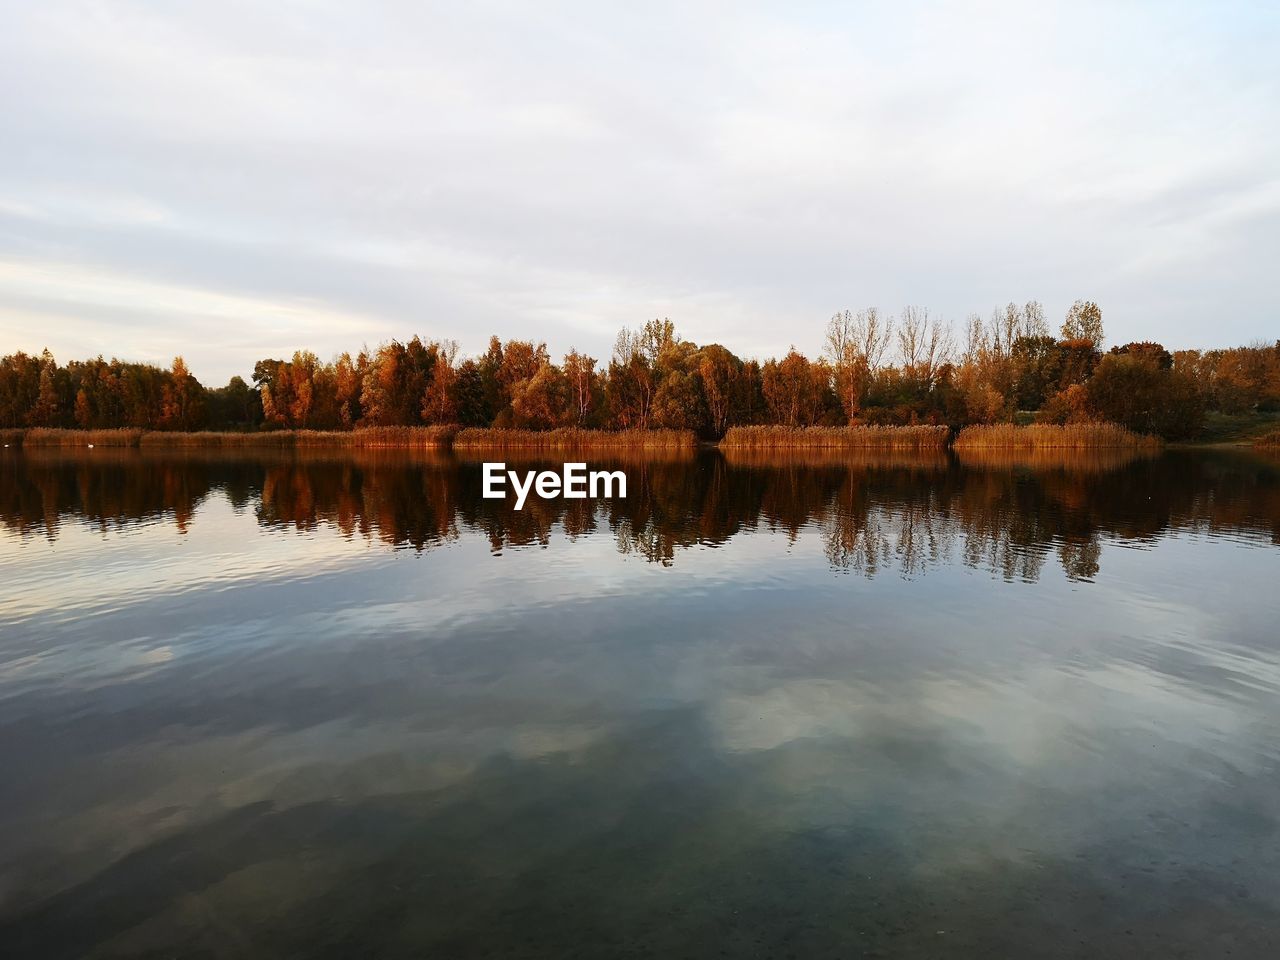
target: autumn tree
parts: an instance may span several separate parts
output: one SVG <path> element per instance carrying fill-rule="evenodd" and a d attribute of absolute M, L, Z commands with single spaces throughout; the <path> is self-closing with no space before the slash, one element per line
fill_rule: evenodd
<path fill-rule="evenodd" d="M 360 401 L 364 421 L 370 425 L 380 426 L 395 425 L 416 425 L 421 423 L 422 400 L 438 355 L 438 345 L 424 344 L 417 335 L 408 342 L 404 344 L 394 340 L 380 346 L 370 362 L 363 378 Z"/>
<path fill-rule="evenodd" d="M 62 408 L 61 399 L 59 395 L 57 378 L 58 368 L 52 353 L 46 348 L 40 357 L 36 396 L 27 414 L 26 421 L 29 426 L 42 427 L 58 427 Z"/>
<path fill-rule="evenodd" d="M 716 437 L 722 436 L 731 424 L 748 422 L 745 418 L 748 414 L 744 397 L 746 388 L 743 362 L 722 345 L 713 344 L 702 348 L 698 353 L 696 368 L 700 383 L 709 428 Z"/>
<path fill-rule="evenodd" d="M 1113 355 L 1127 355 L 1146 360 L 1155 365 L 1158 369 L 1167 370 L 1173 368 L 1173 357 L 1161 344 L 1149 341 L 1131 342 L 1123 345 L 1112 347 L 1109 353 Z"/>
<path fill-rule="evenodd" d="M 362 349 L 354 359 L 348 352 L 341 353 L 334 364 L 334 390 L 339 424 L 345 429 L 352 429 L 363 419 L 363 413 L 360 400 L 363 389 L 363 380 L 368 371 L 369 359 L 367 350 Z"/>
<path fill-rule="evenodd" d="M 480 362 L 474 359 L 466 359 L 458 366 L 455 376 L 455 402 L 457 417 L 457 422 L 465 426 L 488 426 L 492 418 L 486 395 L 485 376 Z"/>
<path fill-rule="evenodd" d="M 1048 397 L 1058 392 L 1063 368 L 1063 352 L 1056 338 L 1049 336 L 1033 336 L 1021 335 L 1014 342 L 1011 357 L 1014 378 L 1013 387 L 1013 398 L 1018 409 L 1025 410 L 1038 410 Z"/>
<path fill-rule="evenodd" d="M 781 361 L 770 360 L 763 365 L 761 373 L 764 397 L 773 422 L 792 427 L 814 425 L 822 415 L 829 390 L 829 370 L 824 363 L 814 364 L 792 347 Z"/>
<path fill-rule="evenodd" d="M 165 428 L 186 431 L 198 429 L 204 422 L 203 389 L 199 382 L 189 371 L 183 358 L 177 355 L 172 364 L 169 380 L 164 386 L 162 397 L 161 425 Z"/>
<path fill-rule="evenodd" d="M 564 356 L 563 371 L 566 380 L 573 423 L 579 427 L 587 424 L 592 415 L 599 386 L 599 380 L 596 370 L 596 359 L 579 352 L 575 347 Z"/>
<path fill-rule="evenodd" d="M 1100 346 L 1103 340 L 1102 314 L 1097 304 L 1092 301 L 1076 300 L 1069 309 L 1061 327 L 1061 336 L 1063 340 L 1077 340 L 1089 342 L 1096 350 Z"/>
<path fill-rule="evenodd" d="M 951 334 L 948 328 L 929 315 L 927 309 L 909 306 L 902 311 L 897 330 L 897 339 L 902 365 L 902 377 L 912 391 L 919 395 L 927 394 L 934 387 L 940 367 L 949 361 L 952 348 Z"/>
<path fill-rule="evenodd" d="M 1159 434 L 1170 439 L 1179 439 L 1194 435 L 1200 428 L 1203 418 L 1203 403 L 1194 383 L 1183 373 L 1162 366 L 1158 357 L 1149 351 L 1110 353 L 1103 358 L 1086 386 L 1089 408 L 1098 419 L 1119 423 L 1134 431 Z"/>
<path fill-rule="evenodd" d="M 76 425 L 86 429 L 118 427 L 123 419 L 120 385 L 117 373 L 121 365 L 116 359 L 109 363 L 99 356 L 93 360 L 83 361 L 71 361 L 66 368 L 74 395 L 74 420 Z"/>
<path fill-rule="evenodd" d="M 854 312 L 847 310 L 834 315 L 828 323 L 824 347 L 824 353 L 833 373 L 833 386 L 847 421 L 851 423 L 856 421 L 871 381 L 880 370 L 886 353 L 894 338 L 893 321 L 882 317 L 876 307 Z"/>
<path fill-rule="evenodd" d="M 206 391 L 207 420 L 210 426 L 219 429 L 247 430 L 256 426 L 262 421 L 261 396 L 241 377 L 236 375 L 231 377 L 226 386 Z"/>
<path fill-rule="evenodd" d="M 653 409 L 654 426 L 663 428 L 702 431 L 706 428 L 707 417 L 702 389 L 698 375 L 675 369 L 663 378 L 654 396 Z"/>
<path fill-rule="evenodd" d="M 607 390 L 610 415 L 614 425 L 621 428 L 648 428 L 652 411 L 653 400 L 657 387 L 657 378 L 654 364 L 661 345 L 655 345 L 653 337 L 643 331 L 633 333 L 624 327 L 618 335 L 608 370 Z"/>
<path fill-rule="evenodd" d="M 548 361 L 543 363 L 532 376 L 515 381 L 512 387 L 511 408 L 515 425 L 525 428 L 548 429 L 564 424 L 570 414 L 569 386 L 562 372 L 553 364 Z"/>
<path fill-rule="evenodd" d="M 849 309 L 832 316 L 828 323 L 825 341 L 825 354 L 834 372 L 834 388 L 838 396 L 847 422 L 854 423 L 858 417 L 870 372 L 867 359 L 861 351 L 857 331 L 855 315 Z"/>
<path fill-rule="evenodd" d="M 42 362 L 40 357 L 31 356 L 22 351 L 0 358 L 0 427 L 15 428 L 25 425 L 32 410 L 36 405 L 39 394 Z"/>
<path fill-rule="evenodd" d="M 295 428 L 305 429 L 323 425 L 315 422 L 313 416 L 317 403 L 317 377 L 320 373 L 321 365 L 316 355 L 309 351 L 296 351 L 290 362 L 279 365 L 277 376 L 277 384 L 284 380 L 288 383 L 287 399 L 281 422 Z"/>
<path fill-rule="evenodd" d="M 430 381 L 423 395 L 421 413 L 424 424 L 449 424 L 457 422 L 457 377 L 456 364 L 458 349 L 457 341 L 447 340 L 436 343 L 436 362 L 432 368 Z"/>
<path fill-rule="evenodd" d="M 161 426 L 164 387 L 168 382 L 170 372 L 150 364 L 129 363 L 120 365 L 117 375 L 124 419 L 122 426 L 144 429 L 155 429 Z"/>

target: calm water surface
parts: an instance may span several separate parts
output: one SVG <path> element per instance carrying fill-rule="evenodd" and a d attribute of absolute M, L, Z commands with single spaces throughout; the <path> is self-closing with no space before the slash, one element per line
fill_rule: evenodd
<path fill-rule="evenodd" d="M 481 497 L 479 464 L 432 456 L 169 456 L 100 450 L 73 455 L 5 450 L 0 456 L 0 949 L 4 957 L 192 956 L 1277 957 L 1280 938 L 1280 460 L 1225 453 L 1171 453 L 1157 459 L 987 460 L 691 457 L 624 461 L 631 493 L 624 502 L 530 502 L 522 513 Z"/>

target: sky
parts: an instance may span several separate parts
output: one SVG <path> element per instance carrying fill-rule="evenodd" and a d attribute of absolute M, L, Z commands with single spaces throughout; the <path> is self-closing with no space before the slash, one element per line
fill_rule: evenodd
<path fill-rule="evenodd" d="M 816 357 L 831 313 L 870 306 L 892 313 L 916 304 L 960 328 L 968 314 L 1036 298 L 1055 325 L 1077 297 L 1100 303 L 1109 343 L 1155 338 L 1171 348 L 1225 346 L 1280 337 L 1280 5 L 1268 2 L 696 3 L 151 2 L 0 0 L 0 355 L 49 346 L 61 361 L 100 354 L 166 364 L 179 353 L 206 384 L 251 373 L 255 360 L 310 349 L 322 357 L 417 334 L 481 352 L 490 334 L 546 341 L 557 357 L 573 346 L 607 359 L 618 329 L 669 316 L 683 337 L 763 358 L 796 347 Z"/>

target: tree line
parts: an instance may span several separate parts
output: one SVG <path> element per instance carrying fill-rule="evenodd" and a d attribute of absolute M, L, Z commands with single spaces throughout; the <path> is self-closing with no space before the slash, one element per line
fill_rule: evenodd
<path fill-rule="evenodd" d="M 251 383 L 236 375 L 225 387 L 205 388 L 178 356 L 169 369 L 100 357 L 59 365 L 49 351 L 0 357 L 0 428 L 61 427 L 167 430 L 352 429 L 357 427 L 446 424 L 533 429 L 560 427 L 690 429 L 714 439 L 734 425 L 967 424 L 1005 422 L 1028 410 L 1043 422 L 1064 423 L 1106 420 L 1173 439 L 1195 436 L 1208 410 L 1238 413 L 1280 410 L 1280 341 L 1227 349 L 1170 351 L 1156 342 L 1133 342 L 1103 350 L 1102 313 L 1095 302 L 1076 301 L 1054 336 L 1038 301 L 996 309 L 988 319 L 972 314 L 959 332 L 918 306 L 890 315 L 873 308 L 838 313 L 828 321 L 822 354 L 813 360 L 793 348 L 781 359 L 742 359 L 721 344 L 699 345 L 680 337 L 670 319 L 620 331 L 610 358 L 603 362 L 572 348 L 557 364 L 543 342 L 492 338 L 484 354 L 463 358 L 454 341 L 411 338 L 323 361 L 309 350 L 256 362 Z"/>

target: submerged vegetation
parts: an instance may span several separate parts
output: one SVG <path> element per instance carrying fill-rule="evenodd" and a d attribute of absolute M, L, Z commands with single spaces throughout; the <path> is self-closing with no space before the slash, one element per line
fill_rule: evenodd
<path fill-rule="evenodd" d="M 627 443 L 658 445 L 730 437 L 730 445 L 858 446 L 867 443 L 936 443 L 907 433 L 874 433 L 884 427 L 949 429 L 1030 421 L 1073 427 L 1111 421 L 1130 431 L 1176 439 L 1197 437 L 1207 416 L 1258 419 L 1280 409 L 1280 341 L 1213 351 L 1170 351 L 1156 342 L 1127 343 L 1103 352 L 1102 312 L 1094 302 L 1077 301 L 1054 336 L 1040 303 L 998 308 L 987 320 L 972 314 L 959 333 L 920 307 L 907 307 L 894 317 L 872 308 L 835 314 L 826 325 L 823 353 L 815 360 L 792 348 L 781 359 L 743 359 L 720 344 L 700 345 L 680 337 L 670 320 L 651 320 L 637 330 L 622 329 L 607 362 L 571 349 L 557 364 L 543 342 L 492 338 L 484 354 L 461 358 L 456 343 L 415 337 L 323 361 L 308 350 L 256 362 L 249 382 L 238 375 L 216 390 L 201 385 L 180 356 L 168 368 L 102 357 L 60 365 L 49 351 L 0 357 L 0 430 L 79 430 L 105 433 L 102 440 L 29 434 L 26 443 L 146 444 L 162 433 L 221 432 L 221 439 L 178 443 L 243 444 L 440 445 L 458 428 L 465 443 L 481 442 L 474 429 L 491 430 L 485 444 L 551 447 Z M 573 439 L 535 438 L 547 430 Z"/>

